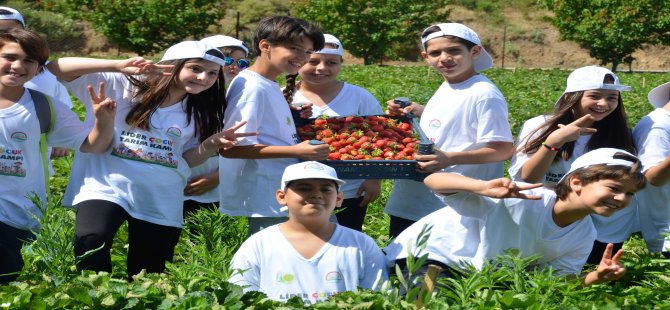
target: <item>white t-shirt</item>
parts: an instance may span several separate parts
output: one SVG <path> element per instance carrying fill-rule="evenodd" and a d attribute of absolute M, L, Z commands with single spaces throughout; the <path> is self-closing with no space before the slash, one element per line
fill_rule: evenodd
<path fill-rule="evenodd" d="M 227 128 L 242 121 L 248 122 L 236 132 L 259 132 L 258 136 L 245 137 L 240 139 L 239 145 L 251 145 L 260 144 L 272 146 L 291 146 L 300 142 L 287 101 L 282 94 L 277 82 L 270 80 L 251 70 L 243 70 L 233 79 L 227 93 L 228 106 L 225 112 L 224 124 Z M 250 159 L 241 159 L 220 157 L 219 166 L 220 181 L 219 185 L 220 201 L 220 211 L 224 214 L 235 216 L 262 217 L 284 217 L 288 215 L 279 211 L 280 207 L 275 198 L 275 191 L 280 188 L 281 178 L 285 167 L 300 161 L 296 158 Z"/>
<path fill-rule="evenodd" d="M 631 233 L 637 229 L 637 222 L 636 218 L 637 210 L 637 200 L 635 197 L 628 207 L 623 210 L 619 211 L 608 217 L 592 214 L 591 217 L 598 233 L 597 240 L 601 242 L 611 243 L 617 243 L 626 241 Z M 530 135 L 534 130 L 542 125 L 550 116 L 542 115 L 527 120 L 523 125 L 518 136 L 518 140 L 516 144 L 519 148 L 512 158 L 508 171 L 511 178 L 516 181 L 522 181 L 521 176 L 521 170 L 526 161 L 530 159 L 530 155 L 523 151 L 523 147 L 529 139 L 536 137 L 541 133 L 537 132 L 531 138 Z M 566 161 L 561 158 L 553 162 L 541 183 L 548 185 L 555 185 L 569 170 L 572 163 L 577 158 L 586 152 L 586 147 L 592 135 L 583 135 L 576 140 L 572 156 Z"/>
<path fill-rule="evenodd" d="M 444 82 L 428 102 L 421 117 L 420 126 L 429 139 L 435 143 L 435 147 L 441 150 L 451 152 L 459 152 L 480 149 L 490 142 L 512 142 L 513 138 L 508 120 L 507 104 L 503 95 L 493 83 L 483 75 L 478 74 L 460 83 L 451 84 Z M 411 220 L 417 220 L 443 206 L 440 202 L 423 183 L 410 180 L 395 180 L 394 186 L 387 203 L 385 212 L 391 215 Z M 504 172 L 504 162 L 499 162 L 484 164 L 456 165 L 447 167 L 443 171 L 461 174 L 473 178 L 487 180 L 502 177 Z"/>
<path fill-rule="evenodd" d="M 44 182 L 45 178 L 41 155 L 39 148 L 40 128 L 34 105 L 29 92 L 25 90 L 18 102 L 8 108 L 0 109 L 0 181 L 2 185 L 0 189 L 0 221 L 15 228 L 26 230 L 37 229 L 39 225 L 32 215 L 41 216 L 40 211 L 26 195 L 35 194 L 40 198 L 42 202 L 46 203 L 46 190 Z M 53 110 L 55 114 L 55 119 L 52 130 L 47 134 L 47 143 L 51 145 L 79 149 L 91 130 L 85 127 L 76 115 L 64 104 L 53 98 Z"/>
<path fill-rule="evenodd" d="M 36 75 L 31 80 L 24 84 L 24 87 L 32 89 L 37 90 L 61 102 L 71 109 L 73 105 L 71 99 L 67 90 L 64 85 L 57 80 L 56 76 L 52 74 L 49 70 L 45 68 L 42 72 Z"/>
<path fill-rule="evenodd" d="M 190 169 L 183 157 L 184 151 L 198 144 L 193 119 L 188 126 L 185 110 L 186 98 L 180 102 L 165 108 L 158 108 L 153 114 L 151 120 L 151 132 L 137 128 L 131 129 L 125 119 L 132 106 L 132 92 L 134 88 L 123 74 L 105 72 L 84 75 L 65 84 L 75 96 L 84 102 L 89 111 L 91 106 L 87 85 L 97 85 L 104 80 L 106 84 L 106 95 L 116 101 L 117 107 L 115 122 L 115 133 L 111 148 L 104 153 L 74 158 L 78 162 L 73 164 L 73 175 L 78 177 L 83 176 L 83 180 L 71 180 L 70 186 L 75 194 L 73 204 L 95 199 L 110 201 L 123 207 L 133 218 L 164 226 L 181 227 L 183 220 L 183 189 L 190 174 Z"/>
<path fill-rule="evenodd" d="M 670 248 L 670 241 L 665 240 L 663 234 L 670 232 L 670 183 L 660 186 L 655 186 L 648 183 L 644 189 L 636 194 L 639 204 L 638 210 L 641 230 L 650 251 L 658 252 Z M 668 156 L 670 149 L 670 111 L 661 108 L 657 108 L 641 119 L 633 131 L 633 136 L 644 171 L 659 164 Z"/>
<path fill-rule="evenodd" d="M 542 188 L 528 191 L 533 194 L 542 196 L 542 200 L 504 199 L 495 199 L 468 193 L 461 193 L 443 197 L 444 203 L 449 206 L 433 212 L 412 225 L 404 231 L 385 249 L 390 267 L 396 260 L 406 258 L 408 249 L 417 255 L 416 240 L 424 225 L 433 226 L 424 252 L 418 255 L 428 253 L 428 258 L 453 266 L 460 266 L 461 260 L 470 263 L 480 269 L 484 263 L 504 253 L 508 249 L 518 249 L 521 257 L 540 255 L 537 265 L 542 266 L 551 266 L 561 274 L 579 274 L 591 251 L 596 234 L 590 217 L 585 217 L 565 227 L 558 227 L 552 219 L 552 210 L 556 200 L 555 192 Z"/>
<path fill-rule="evenodd" d="M 326 105 L 322 107 L 313 106 L 313 119 L 324 114 L 330 117 L 339 116 L 346 116 L 357 115 L 361 116 L 374 115 L 383 115 L 382 109 L 375 97 L 368 91 L 361 87 L 347 83 L 344 83 L 343 87 L 334 99 Z M 341 189 L 345 199 L 355 198 L 357 192 L 364 180 L 347 180 Z M 293 102 L 309 102 L 309 99 L 305 98 L 300 91 L 296 91 L 293 98 Z"/>
<path fill-rule="evenodd" d="M 278 224 L 267 228 L 253 235 L 243 243 L 233 257 L 231 264 L 232 269 L 242 271 L 242 273 L 237 272 L 227 281 L 246 287 L 245 291 L 261 291 L 273 300 L 284 301 L 294 296 L 299 296 L 308 304 L 323 301 L 333 295 L 346 291 L 355 291 L 359 288 L 378 290 L 384 281 L 389 279 L 386 270 L 385 256 L 370 237 L 360 232 L 338 225 L 329 241 L 311 258 L 304 258 L 285 237 Z"/>
<path fill-rule="evenodd" d="M 207 159 L 206 161 L 199 165 L 191 168 L 191 173 L 190 177 L 193 178 L 206 174 L 214 172 L 218 172 L 219 159 L 217 154 Z M 219 198 L 218 187 L 216 187 L 211 190 L 207 192 L 200 195 L 189 196 L 185 196 L 183 200 L 192 200 L 197 201 L 203 203 L 209 203 L 218 202 Z"/>

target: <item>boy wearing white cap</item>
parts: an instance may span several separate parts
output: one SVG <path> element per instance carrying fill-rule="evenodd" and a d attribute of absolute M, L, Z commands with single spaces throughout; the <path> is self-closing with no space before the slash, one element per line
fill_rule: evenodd
<path fill-rule="evenodd" d="M 308 161 L 288 166 L 284 171 L 281 182 L 281 188 L 275 192 L 278 203 L 288 209 L 288 220 L 283 223 L 271 226 L 253 235 L 243 243 L 232 259 L 231 266 L 235 273 L 228 281 L 245 287 L 246 291 L 252 290 L 264 292 L 269 298 L 279 301 L 285 301 L 294 296 L 302 298 L 307 305 L 325 300 L 330 296 L 346 291 L 355 291 L 359 288 L 378 290 L 387 278 L 385 257 L 372 238 L 362 233 L 328 221 L 333 210 L 344 199 L 339 187 L 346 183 L 338 178 L 334 169 L 318 162 Z"/>
<path fill-rule="evenodd" d="M 670 96 L 670 82 L 661 85 L 651 90 L 648 95 L 649 102 L 656 108 L 640 120 L 633 131 L 633 136 L 643 168 L 649 184 L 645 189 L 638 194 L 638 208 L 641 230 L 649 250 L 653 252 L 661 252 L 670 259 L 670 242 L 665 235 L 670 233 Z"/>
<path fill-rule="evenodd" d="M 609 148 L 602 148 L 587 153 L 575 160 L 566 174 L 559 181 L 555 189 L 535 188 L 542 184 L 516 184 L 508 179 L 499 179 L 488 181 L 478 180 L 455 174 L 445 173 L 435 173 L 424 179 L 427 186 L 439 194 L 453 194 L 442 197 L 443 202 L 451 207 L 441 209 L 425 217 L 400 234 L 386 249 L 389 265 L 403 261 L 408 250 L 419 255 L 415 246 L 411 244 L 425 225 L 433 227 L 425 248 L 429 262 L 448 268 L 460 268 L 463 261 L 479 268 L 508 249 L 518 249 L 521 257 L 540 256 L 536 263 L 540 267 L 551 267 L 561 275 L 576 275 L 581 273 L 596 236 L 590 213 L 608 217 L 627 207 L 636 192 L 645 186 L 645 179 L 638 159 L 626 151 Z M 595 271 L 587 273 L 583 278 L 584 286 L 615 280 L 622 277 L 626 270 L 618 263 L 624 251 L 620 250 L 613 255 L 613 245 L 608 243 Z"/>
<path fill-rule="evenodd" d="M 342 44 L 334 35 L 324 34 L 325 48 L 312 53 L 306 64 L 301 67 L 299 72 L 300 80 L 296 83 L 296 75 L 287 76 L 284 94 L 288 102 L 295 104 L 312 103 L 312 119 L 325 115 L 330 117 L 360 115 L 382 115 L 383 111 L 376 98 L 364 88 L 341 81 L 337 79 L 343 62 L 344 49 Z M 344 200 L 340 209 L 336 216 L 339 224 L 361 232 L 368 204 L 377 199 L 381 191 L 381 180 L 349 180 L 343 187 Z"/>
<path fill-rule="evenodd" d="M 508 119 L 507 105 L 504 96 L 494 84 L 479 72 L 492 67 L 492 59 L 481 44 L 479 37 L 473 30 L 459 23 L 444 23 L 431 26 L 424 30 L 421 36 L 423 50 L 421 55 L 427 63 L 443 76 L 444 81 L 425 107 L 417 103 L 412 103 L 409 107 L 402 108 L 391 100 L 387 103 L 388 113 L 394 115 L 410 113 L 421 116 L 421 128 L 435 144 L 435 155 L 416 155 L 419 169 L 424 172 L 432 172 L 440 170 L 457 173 L 479 179 L 491 179 L 502 177 L 504 172 L 503 161 L 510 157 L 513 149 L 513 139 Z M 390 234 L 394 236 L 415 221 L 441 207 L 439 200 L 430 193 L 423 183 L 410 180 L 396 180 L 385 210 L 391 217 Z"/>
<path fill-rule="evenodd" d="M 215 47 L 199 41 L 183 41 L 168 48 L 158 64 L 140 57 L 118 60 L 83 58 L 61 58 L 48 64 L 51 70 L 89 110 L 90 101 L 85 96 L 89 85 L 106 85 L 106 91 L 118 104 L 113 143 L 103 154 L 81 157 L 73 165 L 72 176 L 80 176 L 68 184 L 68 190 L 73 196 L 73 205 L 77 208 L 74 243 L 75 256 L 87 254 L 78 264 L 79 269 L 112 272 L 110 249 L 115 235 L 121 225 L 127 221 L 129 246 L 127 264 L 129 278 L 144 269 L 148 272 L 163 272 L 166 261 L 170 261 L 179 237 L 183 221 L 183 189 L 190 174 L 190 166 L 198 165 L 222 149 L 229 149 L 237 145 L 237 138 L 253 134 L 239 134 L 233 133 L 245 123 L 232 124 L 229 130 L 223 130 L 223 115 L 226 107 L 225 88 L 218 80 L 222 78 L 221 68 L 225 63 L 223 54 Z"/>
<path fill-rule="evenodd" d="M 568 76 L 565 91 L 557 101 L 552 115 L 541 115 L 527 120 L 523 125 L 518 136 L 517 147 L 509 168 L 509 174 L 514 181 L 540 182 L 550 186 L 556 184 L 567 172 L 571 164 L 576 158 L 589 151 L 602 147 L 607 147 L 623 149 L 634 154 L 635 150 L 630 129 L 627 122 L 621 92 L 631 90 L 630 86 L 621 84 L 617 75 L 605 68 L 594 66 L 585 66 L 575 70 Z M 598 264 L 607 243 L 615 243 L 615 249 L 620 249 L 631 233 L 635 225 L 637 203 L 611 217 L 592 216 L 598 235 L 588 262 L 592 264 Z"/>

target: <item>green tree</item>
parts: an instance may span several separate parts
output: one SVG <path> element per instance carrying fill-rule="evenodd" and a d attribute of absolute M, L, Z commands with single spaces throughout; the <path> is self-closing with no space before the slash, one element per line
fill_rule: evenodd
<path fill-rule="evenodd" d="M 74 18 L 82 18 L 91 22 L 95 29 L 121 48 L 141 54 L 154 53 L 165 49 L 173 44 L 190 37 L 198 38 L 206 33 L 209 26 L 217 23 L 225 15 L 225 7 L 221 0 L 173 0 L 169 1 L 161 0 L 45 0 L 44 6 L 49 9 L 68 12 Z"/>
<path fill-rule="evenodd" d="M 298 17 L 317 22 L 322 26 L 325 32 L 335 35 L 342 41 L 346 48 L 353 56 L 363 58 L 366 65 L 376 62 L 382 64 L 384 57 L 395 57 L 397 53 L 390 47 L 407 46 L 419 46 L 419 32 L 431 24 L 439 22 L 446 22 L 450 12 L 446 7 L 448 0 L 421 1 L 391 0 L 296 0 L 293 7 L 293 13 Z"/>
<path fill-rule="evenodd" d="M 632 53 L 648 44 L 670 44 L 670 8 L 666 0 L 544 0 L 544 4 L 554 12 L 553 24 L 559 29 L 561 39 L 573 41 L 588 49 L 592 57 L 599 60 L 602 65 L 611 64 L 614 72 L 621 63 L 630 63 L 634 60 Z"/>

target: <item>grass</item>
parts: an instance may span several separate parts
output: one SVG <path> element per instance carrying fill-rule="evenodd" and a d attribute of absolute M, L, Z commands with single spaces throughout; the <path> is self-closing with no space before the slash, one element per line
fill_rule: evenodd
<path fill-rule="evenodd" d="M 187 222 L 176 250 L 174 263 L 168 265 L 166 274 L 141 274 L 131 283 L 125 282 L 126 230 L 123 226 L 113 245 L 113 273 L 76 272 L 72 246 L 74 211 L 60 206 L 59 202 L 66 184 L 72 157 L 54 160 L 56 175 L 51 178 L 52 197 L 45 211 L 44 226 L 37 240 L 23 251 L 27 266 L 18 282 L 0 287 L 0 308 L 68 309 L 73 308 L 149 309 L 188 308 L 243 308 L 251 306 L 262 309 L 279 307 L 302 308 L 301 301 L 293 300 L 284 305 L 268 300 L 260 293 L 242 293 L 240 288 L 225 282 L 230 273 L 227 267 L 231 257 L 246 235 L 246 224 L 244 220 L 222 215 L 215 211 L 203 211 Z M 667 261 L 648 253 L 639 235 L 633 235 L 624 246 L 627 252 L 623 259 L 629 273 L 615 284 L 583 288 L 578 283 L 555 276 L 551 270 L 532 270 L 532 259 L 519 259 L 513 252 L 499 258 L 479 271 L 472 269 L 453 279 L 442 281 L 445 288 L 423 298 L 429 308 L 522 308 L 551 309 L 582 308 L 605 309 L 655 305 L 659 308 L 670 309 L 670 268 Z M 492 69 L 484 72 L 504 93 L 508 101 L 510 122 L 515 134 L 526 119 L 550 110 L 563 89 L 568 72 L 563 70 L 506 70 Z M 351 66 L 343 67 L 341 79 L 366 88 L 382 103 L 394 97 L 404 96 L 421 103 L 427 102 L 442 81 L 434 71 L 425 66 Z M 415 300 L 397 293 L 403 279 L 395 278 L 393 287 L 383 293 L 370 292 L 344 293 L 317 307 L 324 308 L 360 308 L 383 309 L 412 308 Z M 668 80 L 669 74 L 633 73 L 620 73 L 621 82 L 633 86 L 633 90 L 622 94 L 631 126 L 653 109 L 646 101 L 646 94 L 651 88 Z M 382 248 L 388 243 L 388 218 L 383 209 L 393 184 L 391 180 L 384 180 L 381 197 L 369 206 L 364 229 Z M 74 111 L 83 112 L 77 103 Z"/>

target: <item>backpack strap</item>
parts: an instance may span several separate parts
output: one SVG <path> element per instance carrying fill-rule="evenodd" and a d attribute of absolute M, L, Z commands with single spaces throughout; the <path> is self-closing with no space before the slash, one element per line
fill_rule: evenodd
<path fill-rule="evenodd" d="M 48 146 L 46 137 L 49 132 L 53 129 L 53 125 L 55 121 L 55 115 L 51 99 L 46 95 L 38 91 L 32 89 L 28 89 L 35 107 L 37 117 L 39 121 L 40 129 L 40 135 L 39 146 L 43 165 L 45 181 L 45 187 L 48 195 L 49 191 L 49 181 L 48 156 L 47 157 Z"/>

